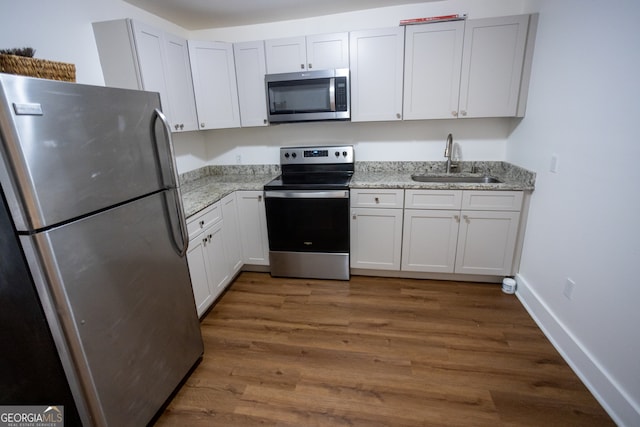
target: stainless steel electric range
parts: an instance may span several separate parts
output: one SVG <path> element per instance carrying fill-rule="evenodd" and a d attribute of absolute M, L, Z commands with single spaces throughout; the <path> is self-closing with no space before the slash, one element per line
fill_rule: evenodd
<path fill-rule="evenodd" d="M 280 149 L 281 175 L 264 186 L 267 223 L 269 241 L 271 273 L 273 276 L 349 280 L 349 183 L 354 171 L 354 151 L 352 145 L 300 147 L 284 147 Z"/>

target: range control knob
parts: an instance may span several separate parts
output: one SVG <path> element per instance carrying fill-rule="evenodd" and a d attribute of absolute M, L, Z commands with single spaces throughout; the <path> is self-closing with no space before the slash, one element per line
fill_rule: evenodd
<path fill-rule="evenodd" d="M 294 151 L 294 153 L 292 153 L 292 157 L 295 158 L 297 157 L 297 155 Z"/>
<path fill-rule="evenodd" d="M 336 157 L 339 157 L 340 153 L 339 151 L 336 151 L 335 154 Z"/>
<path fill-rule="evenodd" d="M 343 151 L 342 154 L 345 158 L 347 156 L 347 152 L 345 151 Z"/>
<path fill-rule="evenodd" d="M 284 155 L 284 157 L 288 159 L 290 156 L 288 152 L 287 151 Z"/>

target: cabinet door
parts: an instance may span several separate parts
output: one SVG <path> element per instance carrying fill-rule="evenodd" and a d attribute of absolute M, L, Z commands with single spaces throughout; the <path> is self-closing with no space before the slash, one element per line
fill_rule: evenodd
<path fill-rule="evenodd" d="M 516 115 L 528 28 L 529 14 L 507 17 L 467 20 L 465 30 L 459 108 L 461 117 L 507 117 Z"/>
<path fill-rule="evenodd" d="M 351 121 L 379 121 L 402 120 L 404 33 L 404 27 L 392 27 L 394 28 L 359 31 L 351 32 L 349 45 L 350 53 L 351 83 Z"/>
<path fill-rule="evenodd" d="M 141 82 L 142 86 L 138 89 L 159 93 L 163 110 L 167 116 L 170 114 L 168 93 L 165 78 L 165 63 L 163 43 L 164 43 L 162 32 L 156 29 L 136 21 L 131 21 L 135 42 L 135 46 L 138 62 Z M 171 124 L 175 124 L 172 118 L 168 117 Z"/>
<path fill-rule="evenodd" d="M 404 222 L 402 256 L 402 271 L 412 271 L 450 273 L 454 272 L 460 211 L 452 210 L 415 210 L 407 209 L 404 214 Z"/>
<path fill-rule="evenodd" d="M 307 69 L 306 60 L 306 38 L 304 36 L 300 37 L 267 40 L 265 41 L 266 61 L 267 72 L 271 74 L 278 73 L 284 73 L 300 71 Z"/>
<path fill-rule="evenodd" d="M 241 127 L 260 126 L 265 126 L 268 124 L 266 107 L 267 103 L 264 77 L 266 73 L 265 50 L 263 41 L 254 42 L 236 43 L 233 45 L 235 61 L 235 68 L 237 81 Z"/>
<path fill-rule="evenodd" d="M 402 221 L 402 209 L 352 208 L 351 216 L 350 235 L 351 239 L 350 266 L 354 268 L 385 270 L 399 270 L 401 257 Z"/>
<path fill-rule="evenodd" d="M 169 113 L 167 116 L 172 126 L 172 131 L 190 131 L 197 130 L 197 120 L 195 103 L 188 49 L 186 40 L 169 34 L 164 34 L 165 42 L 166 61 L 165 68 L 166 76 L 167 92 L 169 103 Z"/>
<path fill-rule="evenodd" d="M 214 298 L 209 286 L 208 271 L 208 258 L 206 250 L 207 234 L 201 234 L 189 242 L 189 249 L 187 253 L 187 258 L 195 302 L 197 309 L 197 313 L 199 317 L 204 313 L 213 302 Z"/>
<path fill-rule="evenodd" d="M 206 253 L 208 265 L 208 281 L 213 300 L 215 300 L 222 292 L 230 279 L 229 274 L 229 266 L 226 255 L 223 230 L 224 219 L 208 229 L 205 233 L 207 238 L 206 247 Z"/>
<path fill-rule="evenodd" d="M 407 26 L 405 41 L 404 95 L 403 114 L 405 120 L 422 119 L 437 119 L 456 118 L 458 114 L 458 105 L 464 32 L 464 21 L 455 21 L 420 25 Z"/>
<path fill-rule="evenodd" d="M 520 212 L 484 211 L 462 211 L 462 217 L 459 230 L 455 272 L 465 274 L 478 274 L 503 276 L 512 274 L 512 265 L 519 221 Z"/>
<path fill-rule="evenodd" d="M 221 202 L 223 219 L 223 228 L 226 254 L 229 267 L 228 267 L 230 279 L 240 270 L 243 264 L 242 249 L 240 241 L 240 236 L 236 198 L 235 192 L 224 197 Z"/>
<path fill-rule="evenodd" d="M 349 68 L 349 35 L 346 33 L 341 33 L 314 35 L 306 37 L 307 68 L 315 70 Z"/>
<path fill-rule="evenodd" d="M 199 130 L 240 127 L 240 116 L 236 80 L 233 50 L 232 44 L 220 42 L 194 41 L 190 40 L 188 44 L 198 117 Z"/>
<path fill-rule="evenodd" d="M 243 256 L 245 264 L 259 265 L 269 265 L 269 250 L 265 206 L 264 199 L 262 191 L 238 191 L 236 194 L 238 214 L 240 229 L 240 238 L 242 246 Z"/>

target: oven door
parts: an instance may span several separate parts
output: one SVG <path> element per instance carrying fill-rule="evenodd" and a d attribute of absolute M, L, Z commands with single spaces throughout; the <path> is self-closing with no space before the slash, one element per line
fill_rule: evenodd
<path fill-rule="evenodd" d="M 282 190 L 280 191 L 265 191 L 265 203 L 270 251 L 293 252 L 349 253 L 349 190 Z"/>

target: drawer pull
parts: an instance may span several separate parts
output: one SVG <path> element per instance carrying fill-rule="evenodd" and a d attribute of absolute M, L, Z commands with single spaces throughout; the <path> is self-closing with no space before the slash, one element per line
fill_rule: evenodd
<path fill-rule="evenodd" d="M 375 197 L 374 200 L 376 204 L 379 204 L 380 202 L 379 197 Z"/>

